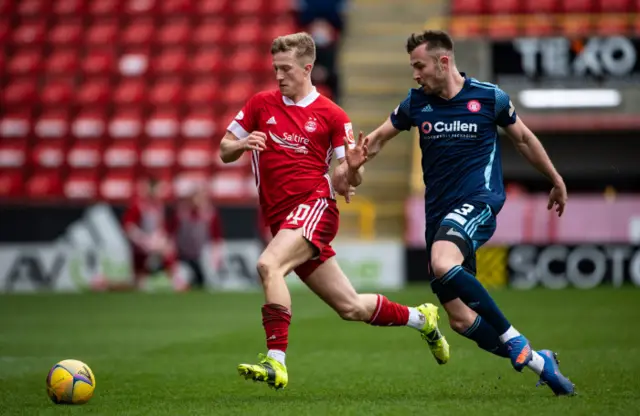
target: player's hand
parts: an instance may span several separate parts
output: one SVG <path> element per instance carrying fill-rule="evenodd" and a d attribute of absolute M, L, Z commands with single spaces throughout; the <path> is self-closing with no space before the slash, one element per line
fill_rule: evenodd
<path fill-rule="evenodd" d="M 252 151 L 254 150 L 259 152 L 266 149 L 266 137 L 265 133 L 258 131 L 254 131 L 246 138 L 241 140 L 242 146 L 243 151 Z"/>
<path fill-rule="evenodd" d="M 345 146 L 345 157 L 348 165 L 351 170 L 358 170 L 363 164 L 367 162 L 368 158 L 368 151 L 369 137 L 363 137 L 363 133 L 361 130 L 356 145 L 352 148 L 346 137 L 344 138 Z"/>
<path fill-rule="evenodd" d="M 551 210 L 555 205 L 559 218 L 563 214 L 568 198 L 567 192 L 565 184 L 562 182 L 553 186 L 549 196 L 548 206 L 548 210 Z"/>

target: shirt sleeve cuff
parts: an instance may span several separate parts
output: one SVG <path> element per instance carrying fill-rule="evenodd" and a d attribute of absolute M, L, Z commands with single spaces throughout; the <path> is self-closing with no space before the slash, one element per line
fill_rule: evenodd
<path fill-rule="evenodd" d="M 245 130 L 238 122 L 234 120 L 230 124 L 227 128 L 228 131 L 235 135 L 237 139 L 242 140 L 240 139 L 244 139 L 250 135 L 250 133 Z"/>

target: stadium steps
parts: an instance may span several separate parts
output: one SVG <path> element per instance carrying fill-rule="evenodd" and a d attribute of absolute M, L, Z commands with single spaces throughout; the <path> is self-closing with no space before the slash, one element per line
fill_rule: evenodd
<path fill-rule="evenodd" d="M 385 0 L 354 0 L 350 7 L 348 19 L 347 34 L 344 39 L 340 67 L 343 80 L 343 97 L 341 103 L 353 121 L 355 131 L 370 132 L 381 124 L 406 95 L 409 88 L 414 86 L 405 47 L 406 38 L 410 33 L 422 30 L 427 16 L 443 15 L 447 7 L 440 0 L 407 0 L 400 2 L 389 2 Z M 388 144 L 381 155 L 367 165 L 365 181 L 358 191 L 359 196 L 371 201 L 376 206 L 376 237 L 402 237 L 404 230 L 404 203 L 411 190 L 410 176 L 414 142 L 412 133 L 402 133 Z M 345 227 L 341 233 L 358 232 L 355 227 Z"/>

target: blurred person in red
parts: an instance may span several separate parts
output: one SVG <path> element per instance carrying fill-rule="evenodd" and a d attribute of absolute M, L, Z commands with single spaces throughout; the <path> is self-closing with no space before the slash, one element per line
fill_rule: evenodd
<path fill-rule="evenodd" d="M 132 255 L 135 287 L 141 288 L 144 278 L 151 274 L 164 270 L 170 275 L 175 290 L 186 290 L 185 280 L 178 273 L 175 245 L 170 237 L 168 224 L 165 214 L 165 206 L 160 196 L 159 184 L 155 179 L 150 178 L 140 184 L 137 196 L 127 208 L 123 216 L 123 224 L 125 232 L 132 246 Z"/>
<path fill-rule="evenodd" d="M 245 152 L 251 152 L 252 161 L 262 214 L 273 236 L 258 259 L 257 269 L 265 295 L 265 303 L 262 307 L 262 318 L 268 352 L 260 355 L 258 364 L 239 364 L 238 373 L 246 378 L 264 382 L 274 389 L 284 388 L 289 381 L 285 360 L 291 316 L 291 297 L 284 277 L 293 270 L 309 288 L 346 320 L 364 322 L 376 326 L 406 326 L 416 329 L 429 346 L 437 361 L 442 364 L 448 360 L 448 345 L 437 328 L 437 306 L 426 303 L 414 308 L 396 303 L 379 294 L 358 294 L 337 263 L 331 243 L 338 231 L 339 217 L 335 192 L 349 200 L 355 190 L 349 184 L 359 185 L 361 171 L 350 169 L 344 159 L 364 150 L 365 140 L 355 143 L 352 125 L 346 113 L 335 103 L 318 93 L 310 80 L 317 52 L 313 39 L 308 33 L 298 33 L 277 38 L 273 41 L 271 51 L 278 90 L 260 92 L 251 97 L 229 126 L 221 142 L 221 158 L 224 163 L 230 163 L 240 158 Z M 329 168 L 334 152 L 339 163 L 330 177 Z"/>
<path fill-rule="evenodd" d="M 222 223 L 219 215 L 208 195 L 205 186 L 197 184 L 188 197 L 177 206 L 174 218 L 173 233 L 177 247 L 178 259 L 188 265 L 192 271 L 191 287 L 199 289 L 204 288 L 206 280 L 201 264 L 201 256 L 209 242 L 213 242 L 211 257 L 213 269 L 217 270 L 221 264 L 222 259 L 223 241 Z"/>

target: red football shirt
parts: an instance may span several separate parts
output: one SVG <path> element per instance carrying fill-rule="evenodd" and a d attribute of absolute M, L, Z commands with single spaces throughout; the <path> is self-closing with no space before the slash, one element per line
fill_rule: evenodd
<path fill-rule="evenodd" d="M 327 98 L 319 94 L 314 88 L 309 95 L 296 103 L 281 94 L 278 90 L 259 93 L 251 97 L 227 129 L 239 139 L 244 139 L 253 131 L 261 131 L 267 136 L 266 149 L 261 152 L 252 151 L 252 165 L 259 193 L 261 208 L 268 224 L 274 224 L 284 220 L 293 209 L 302 203 L 317 198 L 325 198 L 336 199 L 328 172 L 334 151 L 338 159 L 344 157 L 344 139 L 354 142 L 352 125 L 344 110 Z"/>

